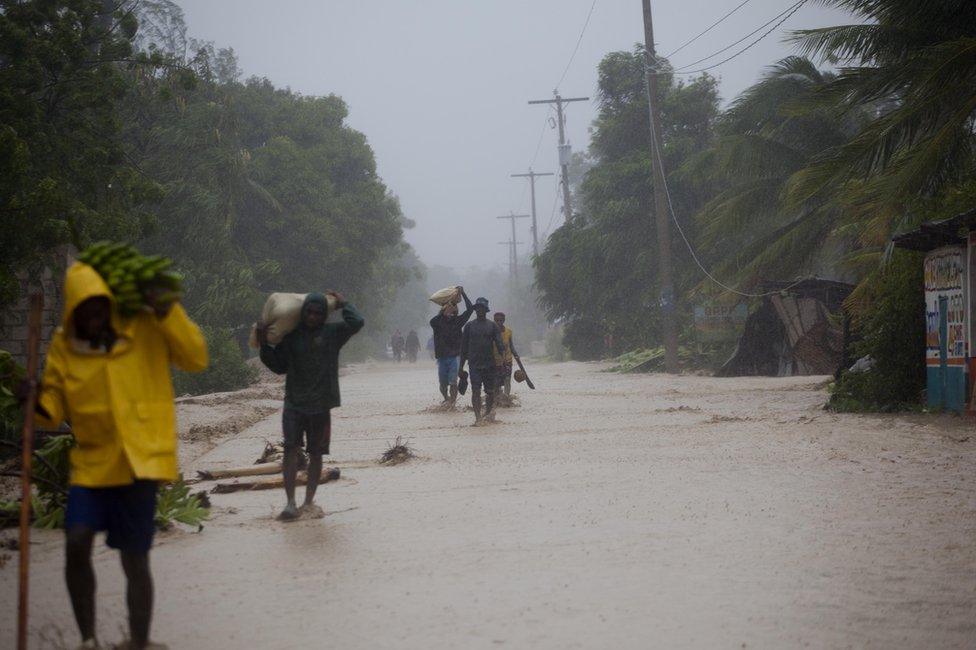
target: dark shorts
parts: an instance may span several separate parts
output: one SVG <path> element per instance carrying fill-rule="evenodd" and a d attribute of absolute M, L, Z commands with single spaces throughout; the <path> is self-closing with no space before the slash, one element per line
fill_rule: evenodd
<path fill-rule="evenodd" d="M 97 488 L 70 486 L 68 496 L 64 529 L 69 532 L 76 527 L 85 527 L 97 532 L 107 531 L 107 546 L 124 552 L 136 554 L 145 554 L 150 550 L 155 530 L 156 499 L 158 482 L 150 480 L 136 480 L 133 484 L 119 487 Z"/>
<path fill-rule="evenodd" d="M 306 452 L 310 455 L 329 455 L 331 431 L 331 415 L 329 411 L 316 414 L 306 414 L 286 407 L 283 413 L 283 435 L 285 448 L 300 448 L 304 445 Z"/>
<path fill-rule="evenodd" d="M 494 390 L 495 384 L 495 367 L 483 368 L 476 368 L 472 367 L 470 370 L 470 382 L 473 391 L 477 392 L 482 390 L 482 385 L 486 392 Z"/>

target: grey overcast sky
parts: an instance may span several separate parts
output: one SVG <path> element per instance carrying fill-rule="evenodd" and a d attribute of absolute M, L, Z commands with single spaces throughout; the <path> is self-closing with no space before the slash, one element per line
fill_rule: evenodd
<path fill-rule="evenodd" d="M 556 132 L 545 126 L 547 107 L 526 105 L 529 99 L 548 98 L 566 68 L 593 0 L 176 0 L 183 6 L 192 37 L 235 48 L 245 75 L 266 76 L 277 85 L 310 95 L 338 94 L 349 104 L 349 124 L 365 133 L 374 150 L 380 175 L 401 201 L 404 213 L 418 224 L 406 237 L 427 264 L 496 266 L 507 262 L 507 252 L 498 242 L 508 239 L 510 225 L 495 216 L 530 210 L 525 180 L 508 177 L 533 165 L 537 172 L 557 171 Z M 630 49 L 643 38 L 640 0 L 597 0 L 578 52 L 559 89 L 563 96 L 595 96 L 598 62 L 607 52 Z M 765 66 L 793 51 L 783 40 L 786 30 L 851 22 L 848 15 L 808 3 L 775 32 L 739 57 L 709 72 L 719 78 L 724 102 L 757 80 Z M 659 52 L 666 55 L 742 2 L 738 0 L 653 0 L 655 35 Z M 676 68 L 692 62 L 736 41 L 793 4 L 795 0 L 750 0 L 726 21 L 671 59 Z M 580 102 L 568 107 L 568 136 L 575 150 L 585 149 L 596 104 Z M 552 177 L 537 180 L 541 235 L 562 220 L 555 202 L 557 186 Z M 527 220 L 518 223 L 520 242 L 531 243 Z M 751 42 L 754 36 L 709 63 L 718 61 Z"/>

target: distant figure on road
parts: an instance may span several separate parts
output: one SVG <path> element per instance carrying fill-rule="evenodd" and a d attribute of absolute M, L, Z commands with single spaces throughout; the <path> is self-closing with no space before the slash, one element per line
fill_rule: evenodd
<path fill-rule="evenodd" d="M 420 342 L 416 330 L 410 330 L 406 338 L 405 345 L 406 354 L 408 359 L 411 363 L 416 363 L 418 354 L 420 349 Z"/>
<path fill-rule="evenodd" d="M 397 363 L 401 362 L 404 350 L 405 342 L 403 337 L 399 329 L 397 329 L 391 338 L 391 342 L 390 343 L 394 358 Z"/>
<path fill-rule="evenodd" d="M 322 510 L 314 505 L 314 497 L 321 475 L 323 454 L 329 455 L 331 434 L 331 409 L 340 406 L 338 369 L 340 348 L 364 326 L 364 319 L 339 293 L 329 292 L 342 312 L 342 322 L 327 324 L 328 306 L 325 294 L 308 293 L 303 304 L 299 326 L 283 338 L 278 346 L 270 346 L 267 341 L 267 329 L 259 328 L 257 332 L 261 360 L 273 373 L 286 375 L 283 421 L 284 452 L 283 473 L 287 504 L 278 518 L 283 521 L 292 521 L 300 516 L 295 500 L 295 491 L 299 459 L 299 450 L 304 440 L 308 458 L 306 493 L 302 510 L 318 516 Z"/>
<path fill-rule="evenodd" d="M 430 324 L 433 331 L 434 345 L 438 368 L 439 388 L 444 400 L 444 404 L 454 404 L 457 397 L 457 382 L 459 367 L 459 359 L 461 352 L 462 329 L 473 313 L 473 305 L 462 287 L 458 287 L 467 309 L 459 316 L 457 305 L 452 303 L 445 305 L 439 314 L 431 319 Z"/>
<path fill-rule="evenodd" d="M 494 420 L 495 367 L 494 352 L 504 355 L 506 349 L 501 337 L 501 333 L 496 324 L 485 317 L 490 308 L 487 298 L 479 297 L 475 302 L 476 319 L 465 326 L 462 337 L 460 367 L 462 371 L 466 362 L 470 362 L 470 383 L 472 391 L 472 404 L 476 418 L 475 425 L 480 424 L 485 420 L 490 421 Z M 485 394 L 485 402 L 484 419 L 482 415 L 481 391 L 483 387 Z"/>
<path fill-rule="evenodd" d="M 435 359 L 435 345 L 434 336 L 429 336 L 426 347 L 427 350 L 431 359 Z"/>
<path fill-rule="evenodd" d="M 513 330 L 505 325 L 506 315 L 502 312 L 495 312 L 493 319 L 500 332 L 505 348 L 504 354 L 494 353 L 494 357 L 496 376 L 496 393 L 500 398 L 503 390 L 506 399 L 510 401 L 511 389 L 511 382 L 513 370 L 513 359 L 520 358 L 514 346 Z"/>

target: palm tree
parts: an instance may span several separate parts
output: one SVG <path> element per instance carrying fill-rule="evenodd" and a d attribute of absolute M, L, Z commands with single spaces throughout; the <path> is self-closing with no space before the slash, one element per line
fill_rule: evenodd
<path fill-rule="evenodd" d="M 848 112 L 872 108 L 876 118 L 849 141 L 829 151 L 795 179 L 789 191 L 793 203 L 803 202 L 840 180 L 846 185 L 848 202 L 858 207 L 862 221 L 874 221 L 862 234 L 878 242 L 888 239 L 895 218 L 918 198 L 940 196 L 974 171 L 974 120 L 976 116 L 976 4 L 970 0 L 941 0 L 923 3 L 916 0 L 818 0 L 823 5 L 847 9 L 865 23 L 798 31 L 793 37 L 803 53 L 842 65 L 836 76 L 819 91 L 817 101 Z"/>
<path fill-rule="evenodd" d="M 834 79 L 832 74 L 820 70 L 808 59 L 792 55 L 771 66 L 759 82 L 743 92 L 723 115 L 718 125 L 719 137 L 714 146 L 684 166 L 680 174 L 687 179 L 692 177 L 714 184 L 721 190 L 695 215 L 700 229 L 699 243 L 720 276 L 730 278 L 747 287 L 765 276 L 791 277 L 819 270 L 836 259 L 834 242 L 844 234 L 836 228 L 840 212 L 832 202 L 817 196 L 795 205 L 785 204 L 783 197 L 793 178 L 824 152 L 846 143 L 857 130 L 856 120 L 839 116 L 827 107 L 805 108 L 805 103 Z"/>

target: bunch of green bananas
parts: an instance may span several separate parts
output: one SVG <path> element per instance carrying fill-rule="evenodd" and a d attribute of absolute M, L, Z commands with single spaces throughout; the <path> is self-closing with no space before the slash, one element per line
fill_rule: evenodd
<path fill-rule="evenodd" d="M 163 293 L 157 299 L 164 304 L 178 300 L 181 296 L 182 286 L 182 276 L 171 269 L 172 263 L 170 259 L 156 255 L 143 257 L 132 245 L 103 241 L 91 245 L 80 254 L 79 261 L 92 266 L 107 283 L 112 292 L 119 310 L 123 316 L 131 316 L 139 312 L 146 303 L 145 292 L 151 288 L 163 289 Z"/>

